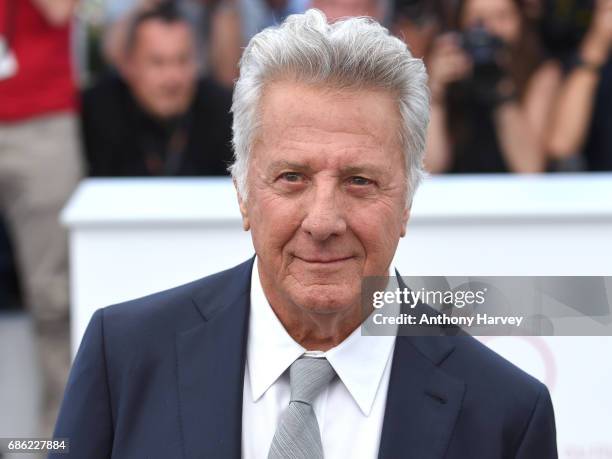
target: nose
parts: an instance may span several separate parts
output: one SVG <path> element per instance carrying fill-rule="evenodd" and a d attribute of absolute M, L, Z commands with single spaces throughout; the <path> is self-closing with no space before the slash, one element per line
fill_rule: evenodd
<path fill-rule="evenodd" d="M 323 242 L 334 236 L 338 236 L 344 233 L 347 227 L 344 215 L 344 211 L 337 195 L 339 193 L 331 183 L 330 185 L 317 187 L 313 190 L 309 201 L 305 204 L 305 217 L 302 222 L 302 229 L 314 239 L 319 242 Z"/>

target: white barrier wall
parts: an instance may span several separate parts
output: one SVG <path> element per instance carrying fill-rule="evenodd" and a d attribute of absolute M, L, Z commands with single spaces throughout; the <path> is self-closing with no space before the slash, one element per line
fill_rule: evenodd
<path fill-rule="evenodd" d="M 612 275 L 612 174 L 560 174 L 543 176 L 480 176 L 434 177 L 429 179 L 416 194 L 407 236 L 400 243 L 393 263 L 403 275 Z M 194 179 L 90 179 L 83 182 L 65 209 L 62 218 L 70 230 L 72 321 L 72 343 L 75 352 L 91 315 L 97 308 L 175 286 L 235 265 L 253 255 L 253 249 L 249 234 L 242 231 L 236 197 L 230 180 L 225 178 Z M 547 384 L 551 391 L 556 411 L 560 458 L 612 458 L 612 337 L 488 337 L 482 341 Z"/>

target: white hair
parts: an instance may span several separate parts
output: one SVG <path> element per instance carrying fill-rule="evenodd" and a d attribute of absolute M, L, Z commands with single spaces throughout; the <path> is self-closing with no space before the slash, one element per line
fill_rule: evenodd
<path fill-rule="evenodd" d="M 388 30 L 370 18 L 361 17 L 345 19 L 329 24 L 324 14 L 319 10 L 311 9 L 302 14 L 291 15 L 279 26 L 267 28 L 252 38 L 245 50 L 240 61 L 240 75 L 235 86 L 232 105 L 234 162 L 229 168 L 242 199 L 247 200 L 247 180 L 250 152 L 259 123 L 259 105 L 265 84 L 277 80 L 284 79 L 336 88 L 366 88 L 387 90 L 397 98 L 401 117 L 400 138 L 404 150 L 407 184 L 407 204 L 411 203 L 414 194 L 424 175 L 423 162 L 427 126 L 429 121 L 429 94 L 426 71 L 422 60 L 412 56 L 405 43 L 389 34 Z"/>

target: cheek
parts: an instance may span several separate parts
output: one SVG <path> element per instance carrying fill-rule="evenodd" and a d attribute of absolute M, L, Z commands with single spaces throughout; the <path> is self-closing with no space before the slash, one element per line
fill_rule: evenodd
<path fill-rule="evenodd" d="M 299 213 L 300 206 L 283 198 L 275 196 L 253 196 L 253 201 L 258 203 L 248 210 L 249 218 L 251 225 L 251 230 L 256 250 L 266 247 L 266 250 L 280 250 L 289 242 L 300 226 L 301 219 Z"/>
<path fill-rule="evenodd" d="M 174 79 L 176 83 L 180 85 L 183 90 L 188 88 L 194 79 L 194 75 L 190 67 L 185 64 L 183 64 L 178 66 L 178 67 L 174 73 L 175 74 Z"/>
<path fill-rule="evenodd" d="M 155 87 L 159 85 L 160 75 L 159 69 L 154 65 L 147 63 L 141 67 L 139 78 L 141 84 L 149 88 Z"/>
<path fill-rule="evenodd" d="M 370 209 L 366 208 L 361 211 L 352 212 L 350 226 L 353 232 L 361 242 L 366 252 L 367 258 L 386 258 L 393 255 L 401 234 L 403 226 L 402 219 L 402 214 L 400 210 L 396 210 L 395 206 L 389 206 L 382 204 Z"/>
<path fill-rule="evenodd" d="M 521 29 L 520 18 L 516 15 L 510 12 L 501 13 L 494 21 L 495 31 L 507 44 L 516 44 L 521 34 Z"/>
<path fill-rule="evenodd" d="M 154 78 L 147 78 L 142 80 L 141 91 L 144 95 L 154 103 L 158 101 L 163 101 L 166 96 L 163 86 L 159 83 L 158 79 L 153 77 Z"/>

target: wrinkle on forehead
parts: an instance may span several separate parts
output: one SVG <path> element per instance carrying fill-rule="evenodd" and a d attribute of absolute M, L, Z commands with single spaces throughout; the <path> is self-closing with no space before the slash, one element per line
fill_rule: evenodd
<path fill-rule="evenodd" d="M 376 89 L 340 89 L 332 87 L 316 86 L 288 81 L 281 81 L 270 84 L 265 88 L 260 103 L 260 116 L 258 132 L 255 142 L 276 143 L 280 140 L 288 147 L 299 147 L 300 143 L 327 145 L 352 143 L 368 148 L 401 148 L 402 142 L 399 135 L 401 118 L 396 101 L 390 91 Z M 366 97 L 370 99 L 377 98 L 377 104 L 360 104 L 359 101 Z M 396 125 L 391 129 L 387 128 Z"/>
<path fill-rule="evenodd" d="M 281 151 L 288 157 L 294 157 L 306 160 L 312 155 L 320 161 L 342 163 L 344 159 L 354 161 L 360 154 L 374 151 L 381 155 L 385 155 L 385 150 L 392 147 L 385 142 L 378 139 L 370 133 L 356 133 L 341 131 L 334 131 L 318 129 L 313 127 L 289 129 L 280 131 L 266 142 L 266 138 L 262 138 L 262 143 L 265 147 Z"/>

